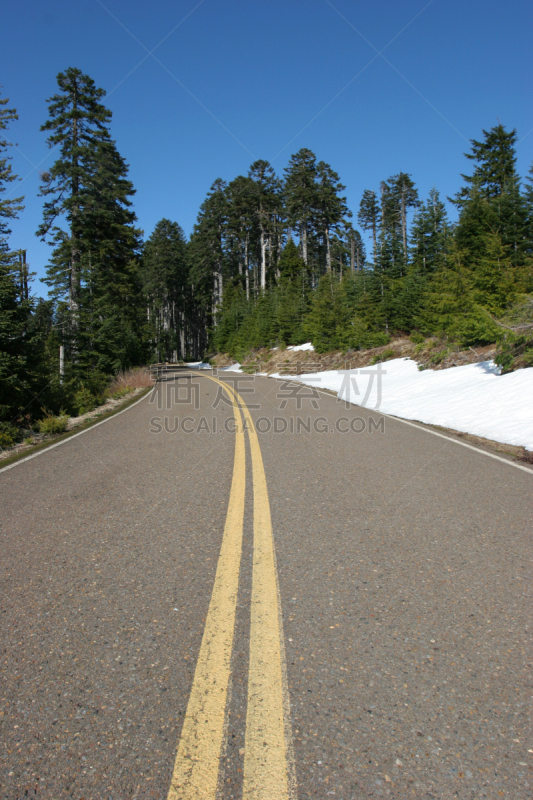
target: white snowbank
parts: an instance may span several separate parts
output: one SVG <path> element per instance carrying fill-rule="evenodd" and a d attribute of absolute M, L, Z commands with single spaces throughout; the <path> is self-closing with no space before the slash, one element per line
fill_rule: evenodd
<path fill-rule="evenodd" d="M 388 414 L 466 432 L 497 441 L 533 449 L 533 368 L 521 369 L 506 375 L 499 375 L 499 368 L 491 361 L 440 370 L 419 371 L 416 363 L 410 359 L 395 359 L 379 365 L 348 371 L 331 371 L 290 377 L 307 385 L 334 390 L 340 399 L 369 408 L 376 408 Z M 381 401 L 378 405 L 378 385 L 377 372 L 382 368 L 381 387 Z"/>
<path fill-rule="evenodd" d="M 224 371 L 238 372 L 242 372 L 241 365 L 238 363 L 234 364 L 219 368 L 218 369 L 219 372 Z"/>
<path fill-rule="evenodd" d="M 296 346 L 289 346 L 285 349 L 295 352 L 306 351 L 314 351 L 314 346 L 309 342 L 304 344 Z"/>
<path fill-rule="evenodd" d="M 184 366 L 197 369 L 211 369 L 210 363 L 198 361 L 200 362 L 186 362 Z"/>

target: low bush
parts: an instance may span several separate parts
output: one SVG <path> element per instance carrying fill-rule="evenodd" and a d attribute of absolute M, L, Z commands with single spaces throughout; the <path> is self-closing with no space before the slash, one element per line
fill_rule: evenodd
<path fill-rule="evenodd" d="M 11 423 L 5 422 L 0 422 L 0 448 L 7 448 L 12 446 L 20 439 L 20 431 L 16 426 Z"/>
<path fill-rule="evenodd" d="M 94 396 L 88 388 L 83 387 L 75 393 L 73 404 L 79 416 L 89 412 L 93 411 L 98 404 L 99 399 Z"/>
<path fill-rule="evenodd" d="M 122 387 L 124 388 L 119 388 L 111 392 L 108 391 L 107 396 L 114 400 L 118 400 L 130 393 L 131 389 L 128 387 Z"/>
<path fill-rule="evenodd" d="M 393 359 L 396 355 L 395 351 L 391 348 L 388 348 L 380 354 L 375 355 L 372 359 L 371 364 L 374 365 L 378 363 Z"/>
<path fill-rule="evenodd" d="M 430 358 L 430 363 L 433 365 L 437 365 L 441 363 L 445 360 L 448 355 L 448 350 L 446 350 L 433 354 Z"/>
<path fill-rule="evenodd" d="M 48 414 L 41 420 L 39 422 L 39 429 L 41 433 L 48 434 L 58 434 L 66 431 L 69 417 L 65 414 L 61 412 L 59 416 Z"/>
<path fill-rule="evenodd" d="M 528 367 L 533 366 L 533 337 L 530 335 L 520 335 L 513 332 L 508 332 L 499 342 L 495 359 L 496 364 L 501 367 L 503 374 L 513 371 L 518 368 Z"/>
<path fill-rule="evenodd" d="M 131 391 L 138 388 L 145 388 L 153 386 L 154 382 L 149 369 L 145 367 L 143 368 L 132 369 L 118 373 L 112 381 L 107 390 L 107 396 L 112 397 L 118 391 L 123 391 L 122 396 Z"/>

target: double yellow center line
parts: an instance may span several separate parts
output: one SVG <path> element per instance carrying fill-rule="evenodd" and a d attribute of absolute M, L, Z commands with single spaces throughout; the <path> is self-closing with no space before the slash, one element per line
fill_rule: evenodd
<path fill-rule="evenodd" d="M 227 515 L 216 575 L 197 664 L 167 800 L 216 800 L 220 761 L 223 748 L 242 547 L 245 494 L 245 428 L 249 436 L 253 481 L 253 526 L 254 536 L 249 668 L 243 781 L 243 800 L 292 800 L 295 796 L 295 786 L 280 604 L 268 492 L 260 446 L 251 415 L 240 395 L 229 385 L 209 376 L 204 376 L 222 386 L 231 399 L 236 426 L 234 468 Z"/>

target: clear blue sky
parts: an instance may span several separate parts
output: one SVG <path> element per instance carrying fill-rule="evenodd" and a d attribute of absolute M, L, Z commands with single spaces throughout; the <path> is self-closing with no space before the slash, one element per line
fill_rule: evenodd
<path fill-rule="evenodd" d="M 14 190 L 25 195 L 26 210 L 13 226 L 12 249 L 27 248 L 31 268 L 42 277 L 50 250 L 34 234 L 41 219 L 42 199 L 38 197 L 39 173 L 54 161 L 39 127 L 47 118 L 46 99 L 56 92 L 56 74 L 72 65 L 89 74 L 108 94 L 104 102 L 113 111 L 112 134 L 130 166 L 130 177 L 136 189 L 135 209 L 146 238 L 161 217 L 177 221 L 190 235 L 200 204 L 215 177 L 231 180 L 258 158 L 267 158 L 281 175 L 290 155 L 305 145 L 339 173 L 355 216 L 364 189 L 378 189 L 380 181 L 401 170 L 412 174 L 423 199 L 435 185 L 443 196 L 455 194 L 469 165 L 463 155 L 471 140 L 500 121 L 509 129 L 516 128 L 521 141 L 518 148 L 518 169 L 523 176 L 531 164 L 533 147 L 532 62 L 533 4 L 528 0 L 264 0 L 45 0 L 17 0 L 2 9 L 3 44 L 0 53 L 0 84 L 20 116 L 7 133 L 19 149 L 13 152 L 13 170 L 24 180 Z M 45 296 L 48 289 L 37 281 L 33 291 Z"/>

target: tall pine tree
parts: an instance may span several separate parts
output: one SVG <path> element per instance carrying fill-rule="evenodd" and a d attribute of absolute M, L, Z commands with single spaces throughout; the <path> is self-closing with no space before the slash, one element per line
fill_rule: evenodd
<path fill-rule="evenodd" d="M 58 301 L 69 300 L 64 332 L 72 360 L 86 367 L 90 365 L 108 373 L 126 367 L 143 356 L 137 336 L 140 294 L 137 261 L 140 245 L 140 232 L 135 227 L 135 215 L 130 206 L 134 189 L 127 177 L 128 169 L 109 133 L 110 112 L 100 102 L 106 92 L 96 87 L 92 79 L 74 67 L 57 76 L 60 92 L 49 99 L 49 118 L 41 129 L 50 132 L 48 139 L 50 147 L 59 147 L 59 157 L 49 171 L 42 176 L 41 195 L 48 198 L 44 204 L 43 221 L 37 232 L 43 239 L 48 238 L 54 249 L 46 279 Z M 63 217 L 67 225 L 61 227 Z"/>
<path fill-rule="evenodd" d="M 27 277 L 23 272 L 22 262 L 15 253 L 10 251 L 8 238 L 10 234 L 9 220 L 16 218 L 22 209 L 23 197 L 10 198 L 5 195 L 9 185 L 18 179 L 13 172 L 8 154 L 10 144 L 3 133 L 11 122 L 18 119 L 15 109 L 7 108 L 8 98 L 0 98 L 0 105 L 0 420 L 7 421 L 23 408 L 28 399 L 28 380 L 26 359 L 27 353 L 27 327 L 32 304 L 28 296 Z"/>

